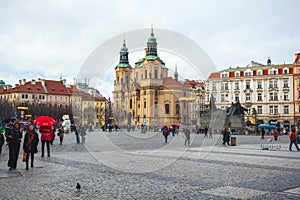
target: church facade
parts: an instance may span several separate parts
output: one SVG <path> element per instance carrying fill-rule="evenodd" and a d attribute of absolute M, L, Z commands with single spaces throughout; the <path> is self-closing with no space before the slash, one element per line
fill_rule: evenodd
<path fill-rule="evenodd" d="M 162 59 L 158 56 L 157 49 L 157 42 L 152 29 L 148 39 L 144 57 L 136 62 L 134 66 L 131 66 L 129 62 L 128 49 L 124 40 L 123 46 L 120 50 L 120 58 L 119 63 L 115 68 L 115 75 L 113 96 L 114 100 L 113 109 L 115 123 L 119 125 L 137 125 L 135 126 L 146 125 L 152 127 L 161 127 L 162 124 L 181 123 L 191 123 L 190 115 L 191 111 L 191 107 L 189 102 L 179 100 L 183 97 L 189 97 L 191 94 L 191 88 L 188 82 L 183 82 L 178 80 L 177 66 L 174 73 L 174 77 L 170 77 L 168 74 L 168 69 Z"/>

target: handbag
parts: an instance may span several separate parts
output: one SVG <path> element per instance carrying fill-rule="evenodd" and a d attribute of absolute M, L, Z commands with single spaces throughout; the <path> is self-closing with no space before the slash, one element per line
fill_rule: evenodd
<path fill-rule="evenodd" d="M 22 162 L 26 162 L 26 154 L 27 153 L 23 152 L 23 157 Z"/>

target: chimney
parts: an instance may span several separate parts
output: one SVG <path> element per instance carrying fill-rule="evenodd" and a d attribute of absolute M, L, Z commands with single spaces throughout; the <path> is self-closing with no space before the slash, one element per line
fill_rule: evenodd
<path fill-rule="evenodd" d="M 26 83 L 26 79 L 23 79 L 23 85 L 27 84 Z"/>
<path fill-rule="evenodd" d="M 11 85 L 7 85 L 7 90 L 13 89 L 12 88 L 12 86 Z"/>
<path fill-rule="evenodd" d="M 62 81 L 63 85 L 66 85 L 66 79 L 63 79 Z"/>
<path fill-rule="evenodd" d="M 15 84 L 15 88 L 19 86 L 19 84 Z"/>
<path fill-rule="evenodd" d="M 36 83 L 35 79 L 32 79 L 31 84 L 33 85 L 37 84 Z"/>
<path fill-rule="evenodd" d="M 19 81 L 19 85 L 22 85 L 22 80 L 20 79 Z"/>

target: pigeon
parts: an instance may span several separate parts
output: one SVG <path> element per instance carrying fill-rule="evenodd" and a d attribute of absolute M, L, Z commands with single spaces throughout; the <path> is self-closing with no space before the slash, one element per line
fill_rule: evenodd
<path fill-rule="evenodd" d="M 78 183 L 77 182 L 76 188 L 78 192 L 80 191 L 81 187 L 82 186 Z"/>

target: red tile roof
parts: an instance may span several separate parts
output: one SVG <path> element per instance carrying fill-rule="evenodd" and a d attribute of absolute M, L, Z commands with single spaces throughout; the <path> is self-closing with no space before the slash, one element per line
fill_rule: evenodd
<path fill-rule="evenodd" d="M 62 81 L 46 80 L 45 81 L 45 86 L 48 93 L 48 94 L 57 95 L 69 95 L 69 93 L 66 86 L 64 85 Z"/>
<path fill-rule="evenodd" d="M 163 84 L 164 86 L 173 87 L 185 87 L 186 84 L 179 81 L 177 81 L 173 78 L 171 77 L 167 77 L 163 79 Z"/>
<path fill-rule="evenodd" d="M 218 72 L 214 72 L 212 73 L 211 73 L 209 77 L 208 78 L 208 79 L 219 78 L 220 78 L 220 73 Z"/>
<path fill-rule="evenodd" d="M 42 86 L 41 82 L 35 82 L 34 84 L 31 82 L 26 82 L 25 84 L 14 86 L 16 87 L 12 88 L 2 91 L 5 93 L 45 93 L 44 87 Z"/>

